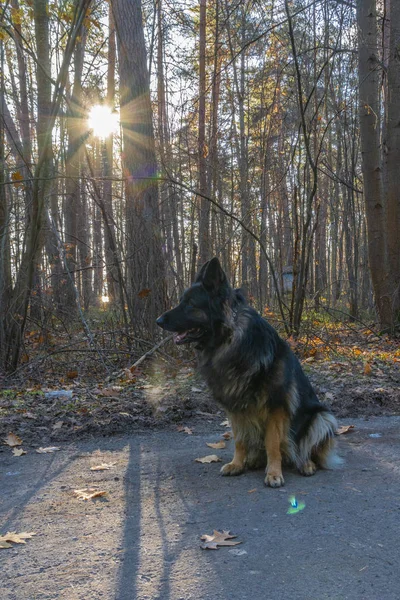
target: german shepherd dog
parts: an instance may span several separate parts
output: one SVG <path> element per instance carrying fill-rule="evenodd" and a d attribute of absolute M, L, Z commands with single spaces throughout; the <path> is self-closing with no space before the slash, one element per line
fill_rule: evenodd
<path fill-rule="evenodd" d="M 203 265 L 193 285 L 185 291 L 178 306 L 160 316 L 156 323 L 164 329 L 175 333 L 174 340 L 176 344 L 194 344 L 198 355 L 198 367 L 218 404 L 224 408 L 232 425 L 235 443 L 233 460 L 221 468 L 223 475 L 238 475 L 248 468 L 266 467 L 265 484 L 275 488 L 283 486 L 282 463 L 283 458 L 296 466 L 303 475 L 313 475 L 318 467 L 331 468 L 342 462 L 335 454 L 334 434 L 337 427 L 336 420 L 329 410 L 320 403 L 297 358 L 271 325 L 247 304 L 241 291 L 232 289 L 217 257 Z"/>

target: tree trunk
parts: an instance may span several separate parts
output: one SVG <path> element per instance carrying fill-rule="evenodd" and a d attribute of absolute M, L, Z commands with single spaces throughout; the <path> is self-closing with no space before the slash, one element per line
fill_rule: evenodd
<path fill-rule="evenodd" d="M 385 154 L 385 178 L 382 177 L 381 132 L 379 89 L 381 82 L 381 74 L 378 69 L 379 61 L 378 46 L 376 0 L 357 0 L 357 13 L 359 44 L 359 108 L 362 166 L 367 225 L 369 262 L 377 312 L 381 328 L 391 330 L 398 319 L 399 307 L 399 215 L 398 172 L 400 153 L 399 113 L 400 107 L 400 67 L 399 38 L 400 24 L 395 20 L 400 18 L 399 3 L 391 3 L 389 42 L 388 72 L 386 108 L 387 121 L 384 127 L 388 138 L 384 140 Z"/>
<path fill-rule="evenodd" d="M 5 351 L 7 347 L 7 341 L 6 316 L 8 313 L 12 282 L 11 275 L 10 239 L 9 224 L 9 210 L 6 192 L 5 179 L 5 121 L 4 114 L 5 110 L 4 77 L 4 49 L 3 40 L 0 40 L 0 316 L 0 366 L 6 362 Z"/>
<path fill-rule="evenodd" d="M 387 92 L 386 149 L 385 155 L 386 160 L 384 165 L 387 211 L 387 229 L 388 293 L 391 315 L 391 328 L 400 324 L 400 204 L 399 181 L 400 149 L 400 4 L 399 0 L 387 0 L 389 28 L 389 55 L 387 75 Z"/>
<path fill-rule="evenodd" d="M 179 236 L 177 203 L 178 197 L 174 186 L 166 180 L 161 187 L 161 207 L 162 205 L 168 267 L 171 272 L 172 284 L 171 289 L 176 290 L 175 301 L 179 298 L 183 292 L 185 286 L 182 259 L 181 244 Z M 158 40 L 157 49 L 157 66 L 158 138 L 161 163 L 161 172 L 167 180 L 169 171 L 172 167 L 172 159 L 171 144 L 168 123 L 168 117 L 164 67 L 164 35 L 162 15 L 162 0 L 157 0 L 157 36 Z"/>
<path fill-rule="evenodd" d="M 75 271 L 77 267 L 77 253 L 78 211 L 80 203 L 80 179 L 83 144 L 82 146 L 84 132 L 83 125 L 82 88 L 81 83 L 86 37 L 86 29 L 82 25 L 80 40 L 76 46 L 74 54 L 74 77 L 72 93 L 69 103 L 67 122 L 68 146 L 66 160 L 66 199 L 64 212 L 65 218 L 65 265 L 70 274 L 64 278 L 64 307 L 71 315 L 77 310 L 75 289 Z"/>
<path fill-rule="evenodd" d="M 149 79 L 140 0 L 115 0 L 112 4 L 116 31 L 119 56 L 121 111 L 121 121 L 123 133 L 123 160 L 125 181 L 127 232 L 127 270 L 130 299 L 130 316 L 136 330 L 152 334 L 155 330 L 155 319 L 162 312 L 165 305 L 165 268 L 161 236 L 158 201 L 157 168 L 150 96 Z"/>
<path fill-rule="evenodd" d="M 121 289 L 119 262 L 119 254 L 117 250 L 113 211 L 113 187 L 112 183 L 113 167 L 113 134 L 111 133 L 106 139 L 103 146 L 104 172 L 105 179 L 103 185 L 103 194 L 107 223 L 104 223 L 105 247 L 106 270 L 107 276 L 107 288 L 110 304 L 119 299 L 122 312 L 124 309 L 124 296 Z M 115 76 L 116 52 L 115 27 L 111 5 L 109 5 L 109 31 L 108 54 L 107 77 L 107 106 L 113 111 L 115 99 Z"/>
<path fill-rule="evenodd" d="M 198 123 L 198 184 L 200 193 L 206 195 L 208 191 L 207 186 L 207 158 L 208 150 L 205 141 L 206 98 L 206 16 L 207 0 L 200 0 L 199 50 L 199 100 Z M 198 267 L 210 258 L 210 246 L 209 231 L 210 209 L 209 203 L 204 197 L 198 196 L 199 212 L 199 240 Z"/>

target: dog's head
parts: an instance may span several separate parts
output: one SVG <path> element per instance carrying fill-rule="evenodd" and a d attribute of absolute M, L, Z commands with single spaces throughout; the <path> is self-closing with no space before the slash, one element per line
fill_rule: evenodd
<path fill-rule="evenodd" d="M 203 265 L 195 281 L 189 289 L 185 290 L 178 306 L 160 316 L 156 321 L 159 326 L 168 331 L 174 332 L 174 340 L 176 344 L 182 344 L 196 342 L 199 347 L 212 337 L 216 336 L 224 319 L 224 305 L 232 294 L 232 289 L 220 264 L 218 258 L 214 258 Z"/>

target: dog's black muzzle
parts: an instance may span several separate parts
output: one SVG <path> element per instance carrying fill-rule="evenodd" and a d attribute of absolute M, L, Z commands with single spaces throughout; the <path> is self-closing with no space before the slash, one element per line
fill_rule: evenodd
<path fill-rule="evenodd" d="M 166 318 L 165 319 L 165 314 L 164 314 L 157 318 L 156 323 L 156 324 L 162 328 L 166 327 L 165 326 Z"/>

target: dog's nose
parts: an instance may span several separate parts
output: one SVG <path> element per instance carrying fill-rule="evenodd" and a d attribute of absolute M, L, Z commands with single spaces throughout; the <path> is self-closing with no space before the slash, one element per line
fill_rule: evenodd
<path fill-rule="evenodd" d="M 165 323 L 165 320 L 164 315 L 161 315 L 156 321 L 157 325 L 161 327 L 162 329 Z"/>

